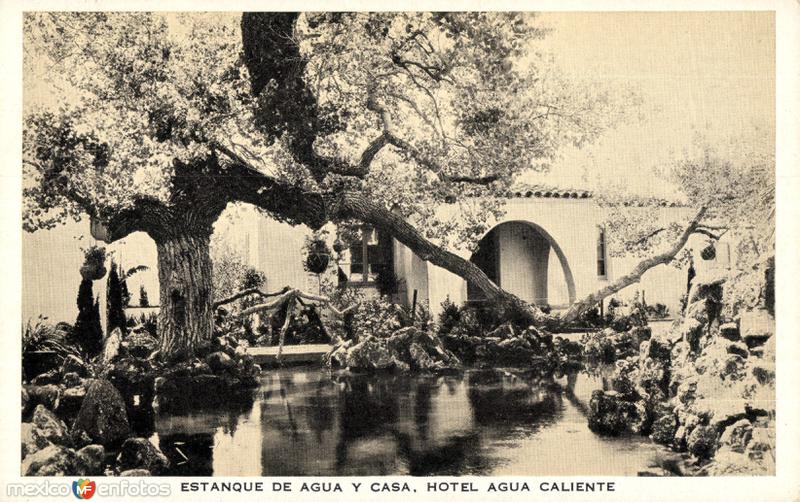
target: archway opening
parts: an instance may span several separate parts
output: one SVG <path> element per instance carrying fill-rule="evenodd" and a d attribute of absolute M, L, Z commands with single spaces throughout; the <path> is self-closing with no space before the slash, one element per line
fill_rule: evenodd
<path fill-rule="evenodd" d="M 544 229 L 533 223 L 522 221 L 510 221 L 496 226 L 482 238 L 470 260 L 485 272 L 490 279 L 504 289 L 531 303 L 556 309 L 565 308 L 575 301 L 575 288 L 573 276 L 565 255 L 558 244 Z M 468 284 L 468 300 L 479 301 L 484 299 L 480 291 Z"/>

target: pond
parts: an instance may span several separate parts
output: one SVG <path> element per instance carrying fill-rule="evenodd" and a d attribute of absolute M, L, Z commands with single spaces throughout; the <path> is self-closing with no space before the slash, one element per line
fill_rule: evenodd
<path fill-rule="evenodd" d="M 558 379 L 525 374 L 511 370 L 469 370 L 460 375 L 436 376 L 379 375 L 338 377 L 318 368 L 292 368 L 268 372 L 255 392 L 252 406 L 231 410 L 193 412 L 187 415 L 158 415 L 153 439 L 174 464 L 168 475 L 260 476 L 316 475 L 637 475 L 662 448 L 641 437 L 603 438 L 588 430 L 586 414 L 591 391 L 602 386 L 603 378 L 578 372 Z"/>

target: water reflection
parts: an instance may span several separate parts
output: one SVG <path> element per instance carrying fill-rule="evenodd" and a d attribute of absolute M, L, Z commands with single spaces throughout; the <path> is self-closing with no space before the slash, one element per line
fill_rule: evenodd
<path fill-rule="evenodd" d="M 333 377 L 318 369 L 286 369 L 266 374 L 250 409 L 206 411 L 182 416 L 159 415 L 156 420 L 156 432 L 161 448 L 173 463 L 172 475 L 379 475 L 400 474 L 423 475 L 486 474 L 498 473 L 524 475 L 558 474 L 565 470 L 571 474 L 633 474 L 645 464 L 652 450 L 639 438 L 602 439 L 587 430 L 585 412 L 591 390 L 602 386 L 602 378 L 571 373 L 560 378 L 497 370 L 473 370 L 459 376 L 404 376 L 394 375 Z M 617 470 L 607 473 L 600 464 L 611 459 Z"/>

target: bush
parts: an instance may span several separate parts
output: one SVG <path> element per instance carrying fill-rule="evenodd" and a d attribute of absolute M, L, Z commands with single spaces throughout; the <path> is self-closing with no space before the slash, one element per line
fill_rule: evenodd
<path fill-rule="evenodd" d="M 110 270 L 107 281 L 106 300 L 106 313 L 107 319 L 106 328 L 108 333 L 111 333 L 114 329 L 119 328 L 124 334 L 127 330 L 124 308 L 125 306 L 124 300 L 122 282 L 118 273 L 118 266 L 112 261 Z"/>
<path fill-rule="evenodd" d="M 646 307 L 648 315 L 651 319 L 664 319 L 670 316 L 669 308 L 665 305 L 661 303 L 657 303 L 653 305 L 647 305 Z"/>
<path fill-rule="evenodd" d="M 77 299 L 78 313 L 71 339 L 82 348 L 85 353 L 89 355 L 95 355 L 99 353 L 102 348 L 103 342 L 103 334 L 100 317 L 99 304 L 95 299 L 93 295 L 91 280 L 83 279 L 80 285 Z"/>
<path fill-rule="evenodd" d="M 448 296 L 441 304 L 442 310 L 439 315 L 438 319 L 439 331 L 440 334 L 446 334 L 451 332 L 462 320 L 462 310 L 456 304 L 452 302 Z"/>
<path fill-rule="evenodd" d="M 77 350 L 68 342 L 69 332 L 64 329 L 65 325 L 61 324 L 55 325 L 48 323 L 46 317 L 39 316 L 34 324 L 28 320 L 22 332 L 22 352 L 45 351 L 51 351 L 59 353 L 65 356 L 70 354 L 74 355 L 78 354 Z"/>

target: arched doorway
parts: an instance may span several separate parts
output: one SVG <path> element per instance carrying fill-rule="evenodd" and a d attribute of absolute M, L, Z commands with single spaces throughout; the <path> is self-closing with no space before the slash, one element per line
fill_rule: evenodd
<path fill-rule="evenodd" d="M 573 276 L 566 258 L 558 243 L 543 229 L 534 223 L 523 221 L 511 221 L 497 225 L 482 238 L 470 260 L 484 271 L 490 279 L 504 289 L 531 303 L 543 306 L 548 305 L 556 308 L 565 307 L 575 301 L 575 288 Z M 468 284 L 468 300 L 482 300 L 482 293 Z"/>

